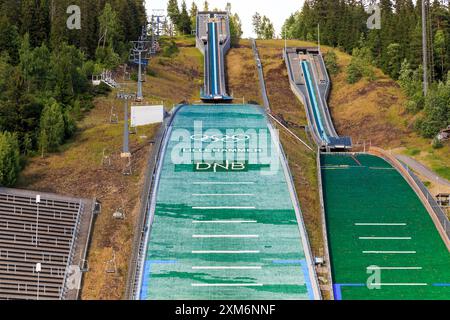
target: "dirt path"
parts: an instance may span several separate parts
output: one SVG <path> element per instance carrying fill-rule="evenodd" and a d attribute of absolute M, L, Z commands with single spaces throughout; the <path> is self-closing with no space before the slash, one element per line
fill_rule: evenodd
<path fill-rule="evenodd" d="M 427 178 L 428 180 L 447 187 L 450 188 L 450 181 L 442 177 L 441 177 L 425 166 L 419 162 L 407 156 L 403 155 L 395 155 L 397 159 L 398 159 L 406 164 L 421 175 Z"/>

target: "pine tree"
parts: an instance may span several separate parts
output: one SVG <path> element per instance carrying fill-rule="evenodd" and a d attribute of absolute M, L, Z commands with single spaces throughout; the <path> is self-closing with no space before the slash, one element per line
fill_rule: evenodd
<path fill-rule="evenodd" d="M 8 132 L 0 133 L 0 186 L 13 186 L 17 179 L 20 169 L 20 154 L 18 141 L 16 135 Z"/>
<path fill-rule="evenodd" d="M 387 60 L 389 61 L 387 67 L 387 71 L 391 78 L 396 79 L 398 78 L 400 72 L 401 66 L 401 64 L 404 58 L 402 54 L 401 47 L 402 46 L 398 43 L 391 43 L 387 48 L 386 52 Z"/>
<path fill-rule="evenodd" d="M 191 19 L 187 10 L 186 0 L 182 0 L 182 7 L 178 20 L 178 28 L 180 32 L 180 33 L 190 35 L 191 33 Z"/>
<path fill-rule="evenodd" d="M 49 20 L 49 15 L 48 4 L 47 0 L 21 0 L 21 12 L 20 16 L 21 20 L 21 32 L 30 34 L 30 42 L 32 46 L 39 46 L 42 42 L 48 38 L 50 21 Z"/>
<path fill-rule="evenodd" d="M 256 35 L 258 39 L 262 38 L 262 32 L 261 28 L 262 24 L 262 19 L 261 15 L 257 12 L 253 15 L 252 20 L 253 30 Z"/>
<path fill-rule="evenodd" d="M 434 37 L 434 51 L 436 55 L 436 57 L 438 61 L 438 65 L 440 65 L 440 68 L 437 68 L 439 72 L 439 78 L 443 78 L 445 70 L 447 64 L 448 56 L 446 45 L 447 41 L 445 32 L 442 30 L 437 30 Z"/>
<path fill-rule="evenodd" d="M 31 82 L 32 64 L 32 50 L 30 44 L 29 38 L 29 34 L 27 32 L 23 38 L 21 46 L 19 51 L 20 61 L 20 67 L 24 78 L 27 85 L 27 90 L 29 93 L 30 89 Z"/>
<path fill-rule="evenodd" d="M 209 11 L 209 4 L 207 0 L 205 0 L 204 3 L 203 7 L 203 11 Z"/>
<path fill-rule="evenodd" d="M 169 0 L 168 2 L 167 9 L 167 13 L 170 19 L 174 25 L 178 27 L 180 12 L 177 0 Z"/>
<path fill-rule="evenodd" d="M 19 59 L 18 52 L 20 44 L 19 34 L 17 28 L 13 23 L 12 25 L 6 15 L 0 15 L 0 54 L 4 53 L 8 54 L 9 60 L 11 64 L 17 64 Z"/>
<path fill-rule="evenodd" d="M 230 27 L 231 45 L 236 47 L 243 33 L 242 28 L 242 24 L 240 18 L 237 14 L 233 14 L 231 11 L 231 4 L 227 2 L 227 12 L 229 13 L 230 21 Z"/>
<path fill-rule="evenodd" d="M 61 144 L 64 140 L 65 135 L 64 118 L 63 113 L 61 107 L 57 102 L 53 100 L 48 102 L 42 113 L 40 124 L 40 131 L 39 144 L 43 156 L 47 151 L 55 151 Z"/>
<path fill-rule="evenodd" d="M 190 14 L 191 24 L 191 30 L 195 30 L 196 29 L 197 17 L 198 8 L 195 2 L 193 1 L 191 6 L 189 14 Z"/>
<path fill-rule="evenodd" d="M 261 37 L 259 37 L 266 40 L 273 39 L 275 36 L 275 32 L 274 27 L 272 23 L 268 17 L 264 16 L 263 17 L 261 21 L 261 28 L 260 26 Z"/>

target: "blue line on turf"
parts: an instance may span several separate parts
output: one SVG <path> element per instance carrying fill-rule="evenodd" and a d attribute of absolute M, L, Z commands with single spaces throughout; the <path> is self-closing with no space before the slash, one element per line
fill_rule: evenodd
<path fill-rule="evenodd" d="M 151 269 L 152 265 L 157 265 L 157 264 L 161 265 L 168 264 L 174 264 L 178 262 L 175 260 L 148 260 L 146 261 L 145 261 L 143 277 L 141 286 L 140 295 L 140 300 L 144 299 L 148 292 L 148 288 L 151 276 Z"/>
<path fill-rule="evenodd" d="M 365 284 L 357 283 L 350 283 L 348 284 L 334 284 L 333 286 L 334 296 L 335 300 L 342 300 L 342 295 L 341 288 L 344 287 L 361 287 L 365 286 Z"/>

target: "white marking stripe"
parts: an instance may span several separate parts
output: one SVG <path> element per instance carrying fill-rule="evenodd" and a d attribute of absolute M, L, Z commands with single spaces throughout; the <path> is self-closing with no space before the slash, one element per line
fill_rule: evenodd
<path fill-rule="evenodd" d="M 369 270 L 420 270 L 423 268 L 421 267 L 384 267 L 370 266 L 366 268 Z"/>
<path fill-rule="evenodd" d="M 252 284 L 240 283 L 212 283 L 208 284 L 190 284 L 194 287 L 236 287 L 255 286 L 263 286 L 263 284 L 257 283 Z"/>
<path fill-rule="evenodd" d="M 262 269 L 262 267 L 260 266 L 193 266 L 192 269 L 197 270 L 217 270 L 234 269 L 238 270 L 257 269 Z"/>
<path fill-rule="evenodd" d="M 236 185 L 251 184 L 255 184 L 255 182 L 193 182 L 193 184 L 198 185 L 204 185 L 202 184 L 208 185 L 212 185 L 216 184 L 221 185 Z"/>
<path fill-rule="evenodd" d="M 409 237 L 359 237 L 360 240 L 410 240 L 413 238 Z"/>
<path fill-rule="evenodd" d="M 258 250 L 246 250 L 236 251 L 218 250 L 203 250 L 195 251 L 195 250 L 191 252 L 194 254 L 253 254 L 260 253 L 260 251 Z"/>
<path fill-rule="evenodd" d="M 417 252 L 415 251 L 363 251 L 363 253 L 368 254 L 414 254 Z"/>
<path fill-rule="evenodd" d="M 216 207 L 192 207 L 192 209 L 199 210 L 211 210 L 228 209 L 238 209 L 247 210 L 254 209 L 257 207 L 249 206 L 250 207 L 242 206 L 218 206 Z"/>
<path fill-rule="evenodd" d="M 258 235 L 194 235 L 191 237 L 196 238 L 257 238 L 260 236 Z"/>
<path fill-rule="evenodd" d="M 236 220 L 221 220 L 203 221 L 197 221 L 195 220 L 191 222 L 194 223 L 200 223 L 213 224 L 217 223 L 220 224 L 237 223 L 257 223 L 257 221 L 253 220 L 244 221 Z"/>
<path fill-rule="evenodd" d="M 192 194 L 192 196 L 254 196 L 254 194 Z"/>
<path fill-rule="evenodd" d="M 374 286 L 426 286 L 429 284 L 425 283 L 372 283 L 369 285 Z"/>
<path fill-rule="evenodd" d="M 405 226 L 408 224 L 404 223 L 355 223 L 355 226 Z"/>

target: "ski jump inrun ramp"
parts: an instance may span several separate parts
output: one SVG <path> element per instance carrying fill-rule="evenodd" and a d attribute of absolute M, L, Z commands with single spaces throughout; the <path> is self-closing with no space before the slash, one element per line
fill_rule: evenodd
<path fill-rule="evenodd" d="M 352 142 L 350 137 L 340 137 L 337 133 L 334 127 L 328 108 L 327 101 L 330 91 L 331 83 L 321 54 L 317 48 L 301 47 L 297 48 L 287 48 L 284 52 L 285 59 L 287 67 L 292 90 L 301 101 L 305 107 L 312 138 L 321 149 L 328 150 L 349 150 L 352 146 Z"/>

